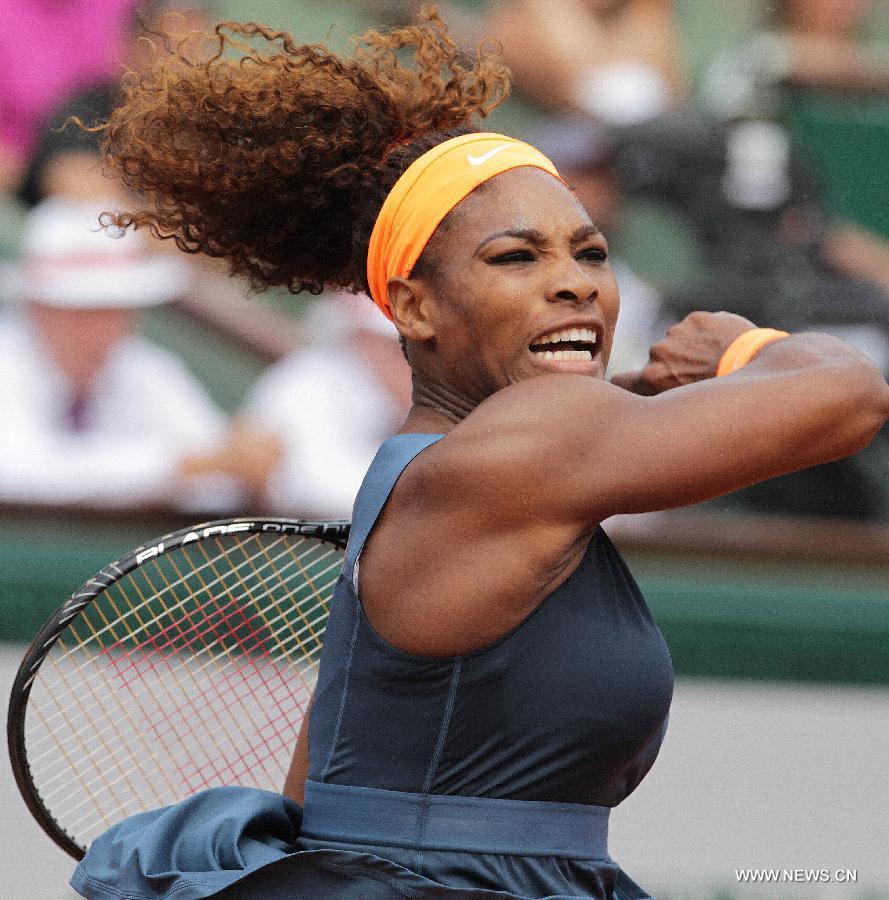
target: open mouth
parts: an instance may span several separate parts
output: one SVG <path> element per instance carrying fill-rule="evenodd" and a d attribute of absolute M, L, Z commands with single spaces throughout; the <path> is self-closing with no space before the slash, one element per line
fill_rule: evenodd
<path fill-rule="evenodd" d="M 592 328 L 567 328 L 540 337 L 529 347 L 530 351 L 545 361 L 562 362 L 591 362 L 598 351 L 597 334 Z"/>

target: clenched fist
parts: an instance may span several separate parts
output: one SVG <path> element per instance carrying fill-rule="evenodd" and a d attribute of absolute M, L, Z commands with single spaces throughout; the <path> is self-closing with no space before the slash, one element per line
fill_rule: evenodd
<path fill-rule="evenodd" d="M 613 383 L 634 393 L 648 396 L 661 393 L 672 388 L 713 377 L 720 359 L 727 348 L 742 333 L 756 326 L 744 317 L 726 312 L 700 312 L 694 312 L 667 330 L 665 338 L 651 347 L 648 364 L 640 371 L 619 374 L 612 379 Z"/>

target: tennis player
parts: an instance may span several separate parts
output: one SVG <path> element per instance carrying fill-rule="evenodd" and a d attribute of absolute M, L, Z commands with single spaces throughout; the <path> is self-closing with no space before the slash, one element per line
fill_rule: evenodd
<path fill-rule="evenodd" d="M 859 450 L 889 417 L 889 387 L 869 361 L 832 336 L 767 331 L 731 313 L 695 314 L 670 330 L 642 371 L 610 383 L 604 378 L 620 303 L 605 240 L 548 159 L 526 143 L 473 129 L 473 115 L 487 112 L 506 92 L 506 75 L 487 55 L 466 69 L 434 16 L 420 26 L 365 37 L 365 49 L 346 59 L 256 26 L 227 26 L 239 39 L 259 35 L 278 47 L 164 72 L 133 82 L 104 134 L 111 165 L 154 205 L 122 221 L 150 225 L 190 250 L 223 257 L 257 284 L 312 288 L 325 284 L 366 291 L 399 329 L 413 376 L 413 406 L 401 431 L 382 446 L 357 497 L 344 571 L 336 589 L 310 721 L 295 755 L 284 797 L 238 788 L 211 790 L 170 808 L 127 819 L 96 840 L 71 882 L 84 896 L 98 898 L 222 897 L 239 898 L 647 898 L 607 853 L 608 812 L 634 790 L 654 762 L 665 731 L 672 690 L 670 655 L 636 585 L 598 523 L 612 515 L 678 507 Z M 395 50 L 414 48 L 415 68 L 403 68 Z"/>

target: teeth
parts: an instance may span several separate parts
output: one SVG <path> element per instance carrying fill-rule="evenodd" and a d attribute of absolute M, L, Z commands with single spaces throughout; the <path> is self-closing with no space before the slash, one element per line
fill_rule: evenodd
<path fill-rule="evenodd" d="M 591 351 L 581 350 L 560 350 L 558 351 L 544 351 L 542 355 L 544 360 L 549 360 L 559 362 L 566 362 L 577 361 L 588 362 L 592 360 L 592 355 Z"/>
<path fill-rule="evenodd" d="M 587 328 L 570 328 L 544 335 L 535 341 L 536 344 L 544 344 L 573 341 L 581 341 L 592 344 L 596 344 L 596 334 L 594 330 Z"/>

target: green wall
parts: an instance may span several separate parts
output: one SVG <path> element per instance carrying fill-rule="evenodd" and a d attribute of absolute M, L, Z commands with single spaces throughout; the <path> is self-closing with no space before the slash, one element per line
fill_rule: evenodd
<path fill-rule="evenodd" d="M 717 556 L 701 556 L 685 551 L 649 553 L 637 550 L 626 556 L 670 645 L 677 674 L 696 676 L 889 684 L 889 559 L 886 565 L 832 565 L 753 558 L 733 559 Z M 143 542 L 193 522 L 187 518 L 160 517 L 132 521 L 73 516 L 59 521 L 49 510 L 45 515 L 14 516 L 0 513 L 0 640 L 30 641 L 53 610 L 98 569 Z"/>

